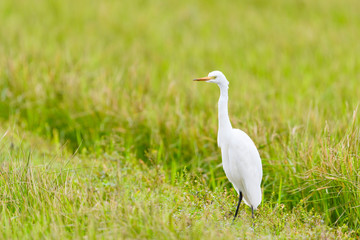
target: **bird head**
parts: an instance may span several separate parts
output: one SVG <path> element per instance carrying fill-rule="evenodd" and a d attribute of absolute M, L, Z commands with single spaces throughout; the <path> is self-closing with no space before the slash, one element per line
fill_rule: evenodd
<path fill-rule="evenodd" d="M 193 80 L 196 81 L 203 81 L 213 83 L 215 83 L 220 86 L 228 86 L 229 83 L 225 76 L 222 72 L 218 71 L 213 71 L 209 73 L 207 77 L 197 78 Z"/>

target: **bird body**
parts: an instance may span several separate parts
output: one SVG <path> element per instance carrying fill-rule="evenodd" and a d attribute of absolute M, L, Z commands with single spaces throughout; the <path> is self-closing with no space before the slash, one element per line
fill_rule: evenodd
<path fill-rule="evenodd" d="M 238 129 L 232 129 L 232 130 L 229 136 L 230 141 L 225 141 L 221 146 L 223 168 L 227 177 L 238 193 L 242 192 L 244 198 L 244 202 L 255 210 L 261 202 L 261 189 L 262 169 L 260 157 L 255 145 L 246 133 Z"/>
<path fill-rule="evenodd" d="M 256 209 L 261 202 L 261 182 L 263 173 L 261 159 L 258 151 L 254 143 L 246 133 L 238 129 L 234 129 L 231 124 L 228 113 L 228 87 L 229 83 L 224 75 L 218 71 L 212 71 L 207 77 L 194 79 L 196 81 L 203 81 L 216 83 L 220 89 L 220 96 L 218 104 L 218 118 L 219 122 L 217 139 L 218 145 L 221 149 L 223 168 L 227 177 L 240 196 L 234 220 L 238 212 L 239 206 L 243 197 L 246 204 L 252 208 L 252 211 Z"/>

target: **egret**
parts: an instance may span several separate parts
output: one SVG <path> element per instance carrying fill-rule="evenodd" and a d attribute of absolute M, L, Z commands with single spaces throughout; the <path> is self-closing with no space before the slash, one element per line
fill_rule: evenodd
<path fill-rule="evenodd" d="M 224 74 L 219 71 L 214 71 L 209 73 L 207 77 L 205 77 L 194 79 L 194 81 L 203 81 L 217 84 L 220 89 L 220 97 L 218 103 L 218 130 L 217 141 L 218 145 L 221 149 L 222 163 L 224 171 L 228 179 L 233 185 L 239 195 L 236 211 L 233 220 L 235 220 L 238 214 L 240 204 L 243 198 L 246 205 L 250 206 L 252 211 L 252 218 L 254 218 L 254 212 L 261 202 L 262 197 L 261 188 L 261 182 L 263 173 L 261 159 L 258 151 L 254 143 L 248 135 L 244 132 L 242 130 L 233 128 L 230 121 L 228 113 L 228 87 L 229 83 Z"/>

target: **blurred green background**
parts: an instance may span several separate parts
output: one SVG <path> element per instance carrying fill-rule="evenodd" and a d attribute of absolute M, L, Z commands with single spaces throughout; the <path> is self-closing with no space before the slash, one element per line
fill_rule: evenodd
<path fill-rule="evenodd" d="M 120 156 L 130 152 L 136 155 L 135 162 L 143 162 L 151 168 L 159 165 L 164 168 L 170 184 L 174 183 L 177 175 L 185 170 L 195 175 L 203 177 L 210 189 L 231 188 L 222 170 L 220 151 L 216 145 L 218 88 L 210 84 L 194 84 L 191 79 L 204 76 L 214 70 L 221 70 L 230 81 L 229 98 L 229 113 L 233 126 L 247 132 L 259 148 L 264 167 L 263 189 L 265 203 L 272 195 L 278 203 L 292 208 L 302 201 L 308 210 L 312 209 L 323 216 L 328 225 L 345 224 L 356 231 L 360 225 L 359 166 L 360 135 L 358 118 L 360 66 L 360 2 L 355 0 L 339 1 L 280 0 L 270 1 L 257 0 L 253 1 L 111 1 L 55 1 L 0 1 L 0 123 L 17 126 L 60 147 L 63 143 L 70 152 L 79 149 L 81 156 L 101 156 L 105 153 L 117 152 Z"/>

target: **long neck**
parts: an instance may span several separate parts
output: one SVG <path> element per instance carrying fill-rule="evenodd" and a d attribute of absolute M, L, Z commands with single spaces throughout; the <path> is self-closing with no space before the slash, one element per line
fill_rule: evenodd
<path fill-rule="evenodd" d="M 218 112 L 219 128 L 219 132 L 223 132 L 232 129 L 232 126 L 229 118 L 228 111 L 228 86 L 226 85 L 219 85 L 220 89 L 220 97 L 218 103 Z"/>

